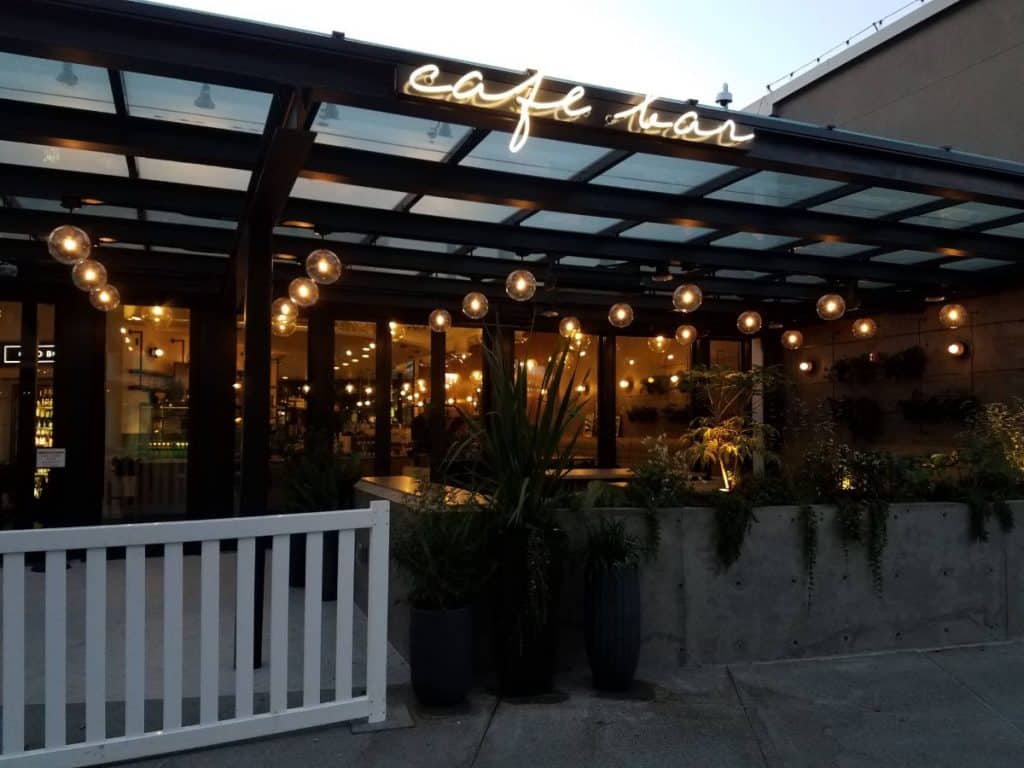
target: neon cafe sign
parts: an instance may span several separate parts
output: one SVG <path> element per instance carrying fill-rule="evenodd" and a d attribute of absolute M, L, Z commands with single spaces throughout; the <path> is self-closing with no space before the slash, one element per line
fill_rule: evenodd
<path fill-rule="evenodd" d="M 509 144 L 509 150 L 514 153 L 522 149 L 529 137 L 532 118 L 543 117 L 564 121 L 593 120 L 593 105 L 587 102 L 585 87 L 577 84 L 564 94 L 543 90 L 544 74 L 537 71 L 512 87 L 496 87 L 488 84 L 479 69 L 458 76 L 442 72 L 436 64 L 425 64 L 408 72 L 401 90 L 408 95 L 457 103 L 482 108 L 507 111 L 520 116 Z M 733 119 L 714 120 L 701 117 L 697 111 L 692 109 L 677 115 L 663 115 L 653 109 L 657 96 L 648 94 L 634 106 L 607 113 L 604 118 L 605 126 L 625 131 L 739 149 L 746 148 L 754 138 L 754 132 L 743 132 Z"/>

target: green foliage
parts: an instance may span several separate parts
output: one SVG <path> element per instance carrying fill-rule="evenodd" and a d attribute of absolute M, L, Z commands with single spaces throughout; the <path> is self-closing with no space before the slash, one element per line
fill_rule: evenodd
<path fill-rule="evenodd" d="M 594 524 L 588 526 L 585 553 L 585 567 L 591 571 L 608 569 L 618 566 L 629 566 L 638 564 L 648 551 L 638 538 L 627 533 L 624 520 L 600 516 Z"/>
<path fill-rule="evenodd" d="M 901 400 L 898 404 L 906 421 L 911 423 L 920 424 L 963 423 L 971 419 L 979 405 L 976 397 L 960 393 L 947 393 L 940 395 L 925 396 L 920 390 L 915 389 L 907 400 Z"/>
<path fill-rule="evenodd" d="M 889 504 L 885 499 L 873 498 L 866 502 L 868 524 L 867 545 L 867 552 L 875 593 L 880 596 L 883 589 L 882 557 L 888 540 L 888 520 Z"/>
<path fill-rule="evenodd" d="M 289 460 L 284 485 L 284 511 L 291 513 L 344 509 L 352 505 L 354 487 L 361 475 L 360 457 L 356 454 L 336 455 L 332 451 L 326 434 L 315 434 L 310 436 L 305 452 Z"/>
<path fill-rule="evenodd" d="M 809 605 L 812 598 L 815 585 L 815 571 L 817 559 L 819 522 L 817 513 L 810 504 L 802 504 L 799 509 L 799 515 L 804 566 L 807 581 L 808 601 Z"/>
<path fill-rule="evenodd" d="M 392 557 L 411 579 L 410 602 L 417 608 L 439 610 L 463 607 L 472 601 L 489 575 L 489 569 L 484 566 L 486 536 L 479 507 L 473 503 L 458 503 L 446 493 L 443 486 L 424 484 L 409 505 L 409 514 L 392 544 Z"/>
<path fill-rule="evenodd" d="M 652 510 L 684 506 L 692 501 L 693 493 L 689 478 L 692 470 L 692 464 L 688 461 L 682 448 L 675 446 L 663 435 L 656 438 L 645 438 L 642 443 L 647 452 L 643 461 L 632 467 L 634 476 L 627 486 L 626 495 L 629 502 L 635 506 Z"/>
<path fill-rule="evenodd" d="M 729 569 L 739 558 L 746 535 L 752 523 L 756 521 L 751 503 L 741 494 L 722 492 L 712 497 L 712 501 L 715 513 L 715 541 L 718 558 L 723 568 Z"/>
<path fill-rule="evenodd" d="M 624 507 L 630 505 L 625 489 L 603 481 L 594 480 L 589 482 L 582 493 L 577 495 L 582 509 L 592 509 L 614 507 Z"/>

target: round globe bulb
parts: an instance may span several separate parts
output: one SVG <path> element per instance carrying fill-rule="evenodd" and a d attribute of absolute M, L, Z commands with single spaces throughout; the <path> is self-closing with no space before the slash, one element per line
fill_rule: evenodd
<path fill-rule="evenodd" d="M 691 284 L 684 284 L 677 287 L 673 293 L 672 299 L 674 308 L 678 311 L 685 313 L 693 312 L 701 306 L 702 300 L 702 291 L 697 285 Z"/>
<path fill-rule="evenodd" d="M 514 270 L 508 276 L 506 282 L 506 292 L 509 297 L 516 301 L 526 301 L 532 298 L 536 291 L 536 277 L 529 271 L 524 269 L 522 270 Z"/>
<path fill-rule="evenodd" d="M 662 335 L 658 335 L 648 339 L 647 343 L 650 350 L 657 353 L 664 353 L 668 346 L 668 338 Z"/>
<path fill-rule="evenodd" d="M 271 310 L 271 314 L 273 318 L 282 317 L 290 317 L 294 319 L 297 315 L 298 311 L 296 306 L 289 298 L 279 298 L 272 303 Z"/>
<path fill-rule="evenodd" d="M 781 337 L 781 341 L 784 348 L 791 350 L 797 350 L 801 348 L 804 342 L 804 337 L 801 331 L 794 330 L 785 330 Z"/>
<path fill-rule="evenodd" d="M 162 327 L 169 325 L 172 318 L 171 310 L 163 306 L 153 306 L 147 310 L 145 317 L 153 326 Z"/>
<path fill-rule="evenodd" d="M 608 318 L 611 325 L 618 328 L 623 328 L 627 327 L 633 322 L 634 316 L 634 312 L 631 306 L 627 303 L 616 303 L 610 308 Z"/>
<path fill-rule="evenodd" d="M 581 327 L 579 319 L 574 316 L 565 316 L 560 322 L 558 327 L 559 333 L 563 338 L 570 339 L 578 332 L 579 332 Z"/>
<path fill-rule="evenodd" d="M 288 337 L 295 333 L 297 329 L 297 322 L 294 315 L 290 316 L 284 316 L 278 315 L 273 318 L 271 328 L 273 335 L 280 337 Z"/>
<path fill-rule="evenodd" d="M 697 329 L 691 325 L 681 325 L 676 329 L 675 336 L 676 341 L 681 345 L 688 346 L 696 340 L 697 336 Z"/>
<path fill-rule="evenodd" d="M 818 299 L 816 306 L 816 311 L 819 317 L 825 320 L 836 320 L 841 318 L 844 314 L 846 310 L 846 303 L 842 296 L 838 294 L 825 294 Z"/>
<path fill-rule="evenodd" d="M 875 336 L 878 328 L 877 324 L 872 318 L 862 318 L 855 321 L 852 326 L 852 331 L 854 336 L 861 339 L 869 339 Z"/>
<path fill-rule="evenodd" d="M 107 282 L 107 272 L 104 266 L 98 261 L 91 259 L 86 259 L 76 263 L 72 269 L 72 281 L 77 288 L 84 291 L 90 291 L 95 288 L 104 286 Z"/>
<path fill-rule="evenodd" d="M 325 285 L 332 284 L 338 280 L 342 273 L 342 264 L 336 253 L 327 249 L 318 249 L 311 252 L 306 258 L 306 270 L 308 277 L 318 284 Z"/>
<path fill-rule="evenodd" d="M 473 320 L 479 320 L 483 318 L 487 315 L 489 308 L 489 303 L 487 298 L 483 293 L 474 291 L 466 294 L 462 303 L 462 311 L 464 315 Z"/>
<path fill-rule="evenodd" d="M 942 325 L 947 328 L 954 329 L 961 327 L 967 323 L 968 319 L 968 313 L 965 307 L 959 304 L 947 304 L 940 309 L 939 316 L 939 320 Z"/>
<path fill-rule="evenodd" d="M 433 332 L 442 333 L 446 332 L 451 327 L 451 316 L 449 312 L 443 309 L 436 309 L 429 314 L 429 326 Z"/>
<path fill-rule="evenodd" d="M 50 255 L 58 262 L 67 265 L 72 265 L 89 258 L 91 251 L 91 241 L 87 233 L 78 227 L 71 225 L 62 225 L 53 229 L 48 237 L 47 244 Z"/>
<path fill-rule="evenodd" d="M 294 279 L 290 282 L 288 290 L 291 301 L 297 306 L 301 308 L 308 308 L 315 304 L 319 297 L 319 289 L 316 283 L 312 279 L 299 277 Z"/>
<path fill-rule="evenodd" d="M 750 335 L 756 333 L 761 329 L 763 321 L 761 315 L 755 311 L 747 311 L 740 314 L 737 320 L 737 327 L 742 333 Z"/>
<path fill-rule="evenodd" d="M 103 286 L 97 287 L 90 291 L 89 296 L 90 302 L 92 306 L 104 312 L 108 312 L 117 308 L 120 304 L 120 295 L 118 289 L 112 285 L 107 284 Z"/>

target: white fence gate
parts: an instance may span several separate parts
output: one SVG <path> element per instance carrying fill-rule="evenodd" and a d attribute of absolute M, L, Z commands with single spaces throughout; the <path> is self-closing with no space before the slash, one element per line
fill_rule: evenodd
<path fill-rule="evenodd" d="M 5 532 L 0 534 L 2 562 L 2 766 L 85 766 L 155 755 L 367 717 L 371 723 L 383 721 L 386 711 L 389 503 L 375 500 L 368 509 L 273 516 Z M 25 563 L 27 553 L 41 553 L 45 561 L 43 738 L 41 745 L 26 745 L 26 645 Z M 67 743 L 67 550 L 85 550 L 85 741 Z M 145 547 L 157 545 L 163 548 L 162 724 L 158 730 L 145 731 L 146 614 Z M 183 726 L 183 544 L 200 542 L 199 723 Z M 219 718 L 219 638 L 221 541 L 237 540 L 234 638 L 236 663 L 233 718 Z M 271 537 L 270 588 L 269 711 L 254 714 L 254 601 L 258 537 Z M 290 535 L 305 534 L 305 573 L 302 694 L 300 706 L 288 707 L 288 614 Z M 334 701 L 321 702 L 322 572 L 324 533 L 338 531 L 338 557 Z M 362 528 L 369 532 L 365 695 L 352 695 L 355 535 Z M 110 658 L 107 645 L 107 549 L 125 547 L 125 658 Z M 108 736 L 108 702 L 122 700 L 121 691 L 107 691 L 107 664 L 124 664 L 124 734 Z"/>

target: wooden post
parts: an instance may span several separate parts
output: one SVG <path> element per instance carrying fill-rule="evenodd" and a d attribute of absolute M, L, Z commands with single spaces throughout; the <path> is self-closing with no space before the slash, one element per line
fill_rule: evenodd
<path fill-rule="evenodd" d="M 617 393 L 616 378 L 616 337 L 605 334 L 599 337 L 598 360 L 597 441 L 597 466 L 604 468 L 615 467 L 617 463 L 616 452 L 616 432 L 615 425 L 617 413 L 616 400 Z"/>
<path fill-rule="evenodd" d="M 36 465 L 36 448 L 35 444 L 37 389 L 38 310 L 35 301 L 26 301 L 21 304 L 20 357 L 17 410 L 15 500 L 19 525 L 31 525 L 34 506 L 34 480 Z"/>
<path fill-rule="evenodd" d="M 375 446 L 374 473 L 379 476 L 391 475 L 391 383 L 392 361 L 392 341 L 389 323 L 385 318 L 376 320 L 375 358 L 376 368 L 374 405 L 375 409 Z"/>
<path fill-rule="evenodd" d="M 430 349 L 430 394 L 429 417 L 430 455 L 430 478 L 432 482 L 442 482 L 443 461 L 447 450 L 445 435 L 445 419 L 446 397 L 445 383 L 446 361 L 446 333 L 432 331 Z"/>

